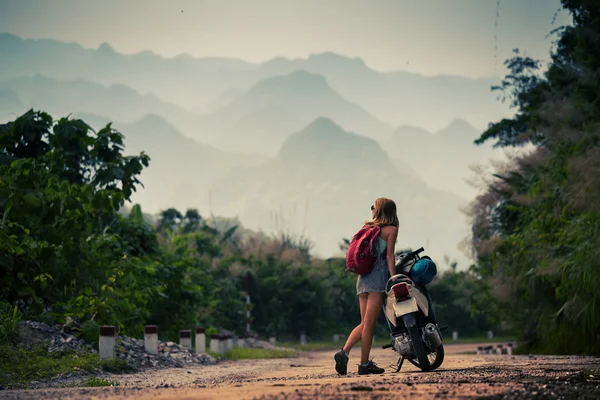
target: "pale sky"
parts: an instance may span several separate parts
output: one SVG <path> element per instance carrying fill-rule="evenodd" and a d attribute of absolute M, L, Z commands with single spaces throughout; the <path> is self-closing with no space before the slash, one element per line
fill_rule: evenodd
<path fill-rule="evenodd" d="M 304 58 L 313 53 L 331 51 L 351 57 L 360 57 L 371 67 L 379 71 L 406 70 L 426 75 L 447 74 L 475 77 L 504 75 L 503 62 L 516 46 L 533 58 L 547 59 L 552 40 L 545 37 L 551 30 L 572 21 L 567 12 L 560 9 L 560 0 L 500 0 L 497 24 L 497 52 L 495 48 L 495 28 L 497 0 L 416 0 L 412 1 L 300 0 L 217 0 L 213 1 L 195 0 L 144 1 L 120 0 L 0 0 L 0 32 L 6 32 L 27 38 L 49 38 L 78 43 L 87 48 L 96 48 L 103 42 L 107 42 L 118 52 L 130 54 L 148 49 L 168 58 L 185 52 L 196 57 L 229 57 L 258 62 L 281 56 L 291 58 Z M 559 10 L 556 20 L 552 25 L 553 16 Z"/>

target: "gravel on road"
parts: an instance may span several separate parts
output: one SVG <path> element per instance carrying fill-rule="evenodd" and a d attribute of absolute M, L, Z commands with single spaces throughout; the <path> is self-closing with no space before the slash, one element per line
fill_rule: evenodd
<path fill-rule="evenodd" d="M 154 399 L 358 399 L 366 398 L 375 399 L 467 399 L 490 398 L 495 400 L 510 399 L 600 399 L 600 359 L 591 357 L 557 356 L 474 355 L 477 345 L 450 345 L 446 346 L 446 358 L 443 365 L 435 372 L 423 373 L 409 363 L 405 363 L 401 372 L 395 373 L 388 367 L 398 359 L 392 350 L 373 349 L 372 358 L 387 371 L 381 375 L 358 376 L 356 367 L 359 347 L 351 352 L 347 376 L 340 376 L 334 371 L 333 351 L 303 353 L 295 358 L 259 360 L 226 361 L 219 364 L 167 369 L 120 375 L 102 374 L 97 377 L 120 382 L 118 387 L 45 389 L 35 390 L 0 390 L 0 399 L 115 399 L 119 398 Z"/>

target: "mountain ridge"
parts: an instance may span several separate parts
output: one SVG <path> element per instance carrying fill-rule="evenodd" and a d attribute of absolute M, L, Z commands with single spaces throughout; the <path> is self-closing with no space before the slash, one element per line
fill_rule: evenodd
<path fill-rule="evenodd" d="M 10 61 L 3 62 L 3 75 L 8 78 L 38 72 L 56 79 L 67 79 L 75 76 L 105 84 L 121 82 L 142 93 L 153 91 L 163 99 L 189 110 L 204 110 L 223 93 L 233 88 L 245 91 L 257 82 L 273 75 L 281 75 L 299 69 L 325 76 L 332 88 L 347 100 L 358 104 L 377 119 L 396 125 L 404 123 L 415 124 L 432 131 L 439 129 L 456 117 L 466 118 L 471 124 L 484 128 L 490 120 L 512 115 L 512 111 L 498 101 L 488 88 L 499 82 L 499 78 L 473 78 L 450 75 L 427 76 L 401 70 L 385 72 L 376 71 L 360 58 L 341 55 L 333 52 L 313 53 L 304 58 L 277 57 L 260 63 L 251 63 L 236 58 L 214 57 L 196 58 L 185 54 L 169 58 L 147 52 L 128 54 L 101 52 L 96 49 L 87 49 L 77 44 L 67 44 L 51 39 L 25 39 L 9 34 L 0 34 L 0 57 Z"/>
<path fill-rule="evenodd" d="M 41 44 L 46 43 L 54 45 L 63 45 L 77 48 L 84 51 L 105 52 L 127 57 L 133 57 L 142 54 L 151 54 L 157 58 L 164 60 L 183 60 L 206 61 L 228 61 L 237 62 L 251 66 L 269 65 L 269 63 L 284 62 L 310 61 L 319 60 L 326 58 L 332 58 L 346 61 L 365 67 L 373 72 L 380 74 L 394 74 L 399 73 L 428 78 L 442 77 L 468 79 L 472 80 L 491 79 L 502 79 L 502 76 L 491 76 L 471 77 L 466 75 L 444 74 L 426 75 L 406 70 L 399 69 L 385 70 L 379 70 L 372 67 L 361 57 L 354 57 L 333 51 L 326 51 L 310 53 L 305 57 L 295 57 L 275 56 L 259 62 L 251 62 L 238 57 L 204 56 L 195 56 L 188 53 L 181 53 L 171 56 L 165 56 L 150 50 L 141 50 L 134 53 L 122 53 L 117 51 L 107 42 L 102 42 L 96 47 L 86 47 L 76 42 L 67 42 L 50 38 L 27 38 L 7 32 L 0 32 L 0 45 L 4 42 L 17 40 L 23 42 L 28 42 Z"/>
<path fill-rule="evenodd" d="M 489 144 L 477 146 L 472 143 L 482 132 L 463 119 L 457 118 L 441 129 L 433 133 L 423 129 L 409 126 L 398 126 L 385 145 L 392 154 L 398 154 L 399 158 L 392 158 L 396 165 L 405 163 L 430 185 L 457 194 L 476 196 L 477 191 L 467 183 L 466 178 L 470 176 L 470 167 L 484 162 L 490 159 L 495 152 Z"/>
<path fill-rule="evenodd" d="M 107 85 L 78 78 L 67 80 L 54 79 L 41 74 L 36 74 L 32 76 L 26 76 L 0 81 L 0 89 L 10 90 L 19 97 L 25 108 L 35 107 L 44 109 L 52 114 L 83 113 L 87 112 L 107 115 L 111 118 L 122 121 L 134 121 L 148 113 L 155 113 L 175 123 L 178 129 L 189 134 L 195 127 L 199 117 L 172 103 L 166 102 L 151 92 L 143 94 L 124 84 L 118 83 Z M 13 112 L 24 112 L 24 110 L 13 110 Z"/>
<path fill-rule="evenodd" d="M 359 105 L 348 101 L 338 94 L 328 83 L 325 77 L 303 71 L 295 71 L 289 74 L 274 76 L 258 82 L 244 93 L 238 96 L 231 102 L 203 118 L 202 132 L 210 132 L 211 138 L 200 138 L 226 150 L 245 149 L 249 151 L 261 151 L 265 154 L 274 155 L 287 136 L 307 125 L 317 117 L 330 117 L 345 128 L 373 138 L 384 139 L 393 127 L 376 119 Z M 261 109 L 263 117 L 261 129 L 260 123 L 252 131 L 255 137 L 249 137 L 245 134 L 246 125 L 236 127 L 236 123 Z M 275 129 L 271 129 L 272 118 L 277 118 L 280 122 L 275 125 Z M 287 120 L 280 117 L 287 114 Z M 275 117 L 269 118 L 269 109 L 271 114 Z"/>

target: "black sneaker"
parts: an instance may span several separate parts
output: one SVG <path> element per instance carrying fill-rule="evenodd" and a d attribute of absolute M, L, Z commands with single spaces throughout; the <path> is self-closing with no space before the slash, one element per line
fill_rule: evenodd
<path fill-rule="evenodd" d="M 334 355 L 334 358 L 336 363 L 335 368 L 339 375 L 346 375 L 347 373 L 347 366 L 349 358 L 348 356 L 342 348 L 341 350 Z"/>
<path fill-rule="evenodd" d="M 382 374 L 384 371 L 384 369 L 379 367 L 371 360 L 365 365 L 359 364 L 358 369 L 358 373 L 359 375 L 370 374 Z"/>

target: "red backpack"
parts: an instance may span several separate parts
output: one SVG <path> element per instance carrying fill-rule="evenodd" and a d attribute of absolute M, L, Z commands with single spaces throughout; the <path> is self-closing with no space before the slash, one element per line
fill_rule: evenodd
<path fill-rule="evenodd" d="M 377 255 L 375 247 L 375 242 L 380 233 L 380 228 L 378 225 L 372 226 L 365 225 L 355 234 L 349 246 L 346 256 L 346 266 L 345 271 L 349 271 L 356 274 L 363 275 L 369 273 L 372 269 L 377 258 Z"/>

